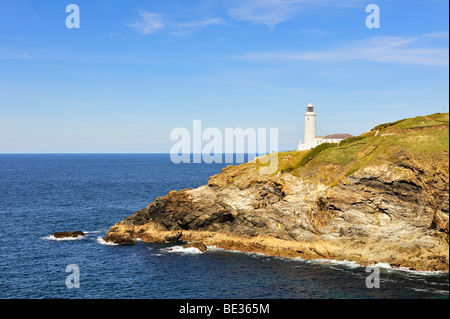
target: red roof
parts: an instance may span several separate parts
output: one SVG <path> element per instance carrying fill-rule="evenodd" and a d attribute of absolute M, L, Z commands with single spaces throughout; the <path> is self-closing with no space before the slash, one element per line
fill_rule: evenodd
<path fill-rule="evenodd" d="M 353 135 L 347 134 L 331 134 L 333 135 L 328 135 L 323 138 L 324 139 L 344 139 L 348 138 L 353 137 Z"/>

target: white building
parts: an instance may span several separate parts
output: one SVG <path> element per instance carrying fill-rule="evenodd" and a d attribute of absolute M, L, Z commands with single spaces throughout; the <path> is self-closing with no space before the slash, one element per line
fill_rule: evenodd
<path fill-rule="evenodd" d="M 344 139 L 351 137 L 353 136 L 349 134 L 336 134 L 324 136 L 316 136 L 316 115 L 314 111 L 314 106 L 310 102 L 306 108 L 305 119 L 305 128 L 304 143 L 302 144 L 300 139 L 297 150 L 300 151 L 309 150 L 323 143 L 338 143 Z"/>

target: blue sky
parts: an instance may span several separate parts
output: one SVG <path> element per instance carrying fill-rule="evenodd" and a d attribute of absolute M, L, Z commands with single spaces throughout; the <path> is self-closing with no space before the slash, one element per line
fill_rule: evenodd
<path fill-rule="evenodd" d="M 415 116 L 448 111 L 449 101 L 449 25 L 447 0 L 376 1 L 342 0 L 203 0 L 196 1 L 176 0 L 67 0 L 0 0 L 0 153 L 168 152 L 175 142 L 170 140 L 170 132 L 179 126 L 192 130 L 192 120 L 201 119 L 203 128 L 279 128 L 279 150 L 293 150 L 303 135 L 303 115 L 307 104 L 311 102 L 316 106 L 318 135 L 337 133 L 361 134 L 377 124 Z M 80 29 L 68 29 L 65 24 L 66 16 L 65 8 L 72 2 L 80 7 Z M 366 8 L 372 2 L 380 7 L 380 28 L 366 28 Z"/>

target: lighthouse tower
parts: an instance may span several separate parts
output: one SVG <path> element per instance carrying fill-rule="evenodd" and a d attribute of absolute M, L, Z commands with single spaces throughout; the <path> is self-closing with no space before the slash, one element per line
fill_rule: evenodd
<path fill-rule="evenodd" d="M 310 102 L 306 108 L 305 119 L 305 126 L 304 143 L 299 142 L 298 147 L 298 151 L 307 150 L 311 149 L 318 145 L 318 139 L 316 136 L 316 115 L 314 111 L 314 106 Z"/>
<path fill-rule="evenodd" d="M 307 148 L 311 148 L 315 146 L 316 132 L 316 115 L 314 111 L 314 106 L 310 103 L 309 103 L 306 109 L 305 118 L 305 127 L 304 144 L 305 144 Z"/>

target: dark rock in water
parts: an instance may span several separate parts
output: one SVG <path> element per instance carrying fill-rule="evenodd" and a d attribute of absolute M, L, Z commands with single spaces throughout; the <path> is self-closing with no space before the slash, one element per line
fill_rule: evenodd
<path fill-rule="evenodd" d="M 84 236 L 85 234 L 81 231 L 69 231 L 65 232 L 56 232 L 52 234 L 53 237 L 58 238 L 68 238 L 73 237 Z"/>
<path fill-rule="evenodd" d="M 117 236 L 117 234 L 109 234 L 103 239 L 107 242 L 112 242 L 121 245 L 133 245 L 136 243 L 136 239 L 134 238 L 129 234 L 127 235 L 129 236 Z"/>
<path fill-rule="evenodd" d="M 193 243 L 189 243 L 181 247 L 186 248 L 196 248 L 200 250 L 201 252 L 205 252 L 207 250 L 207 246 L 202 242 L 191 242 Z"/>

